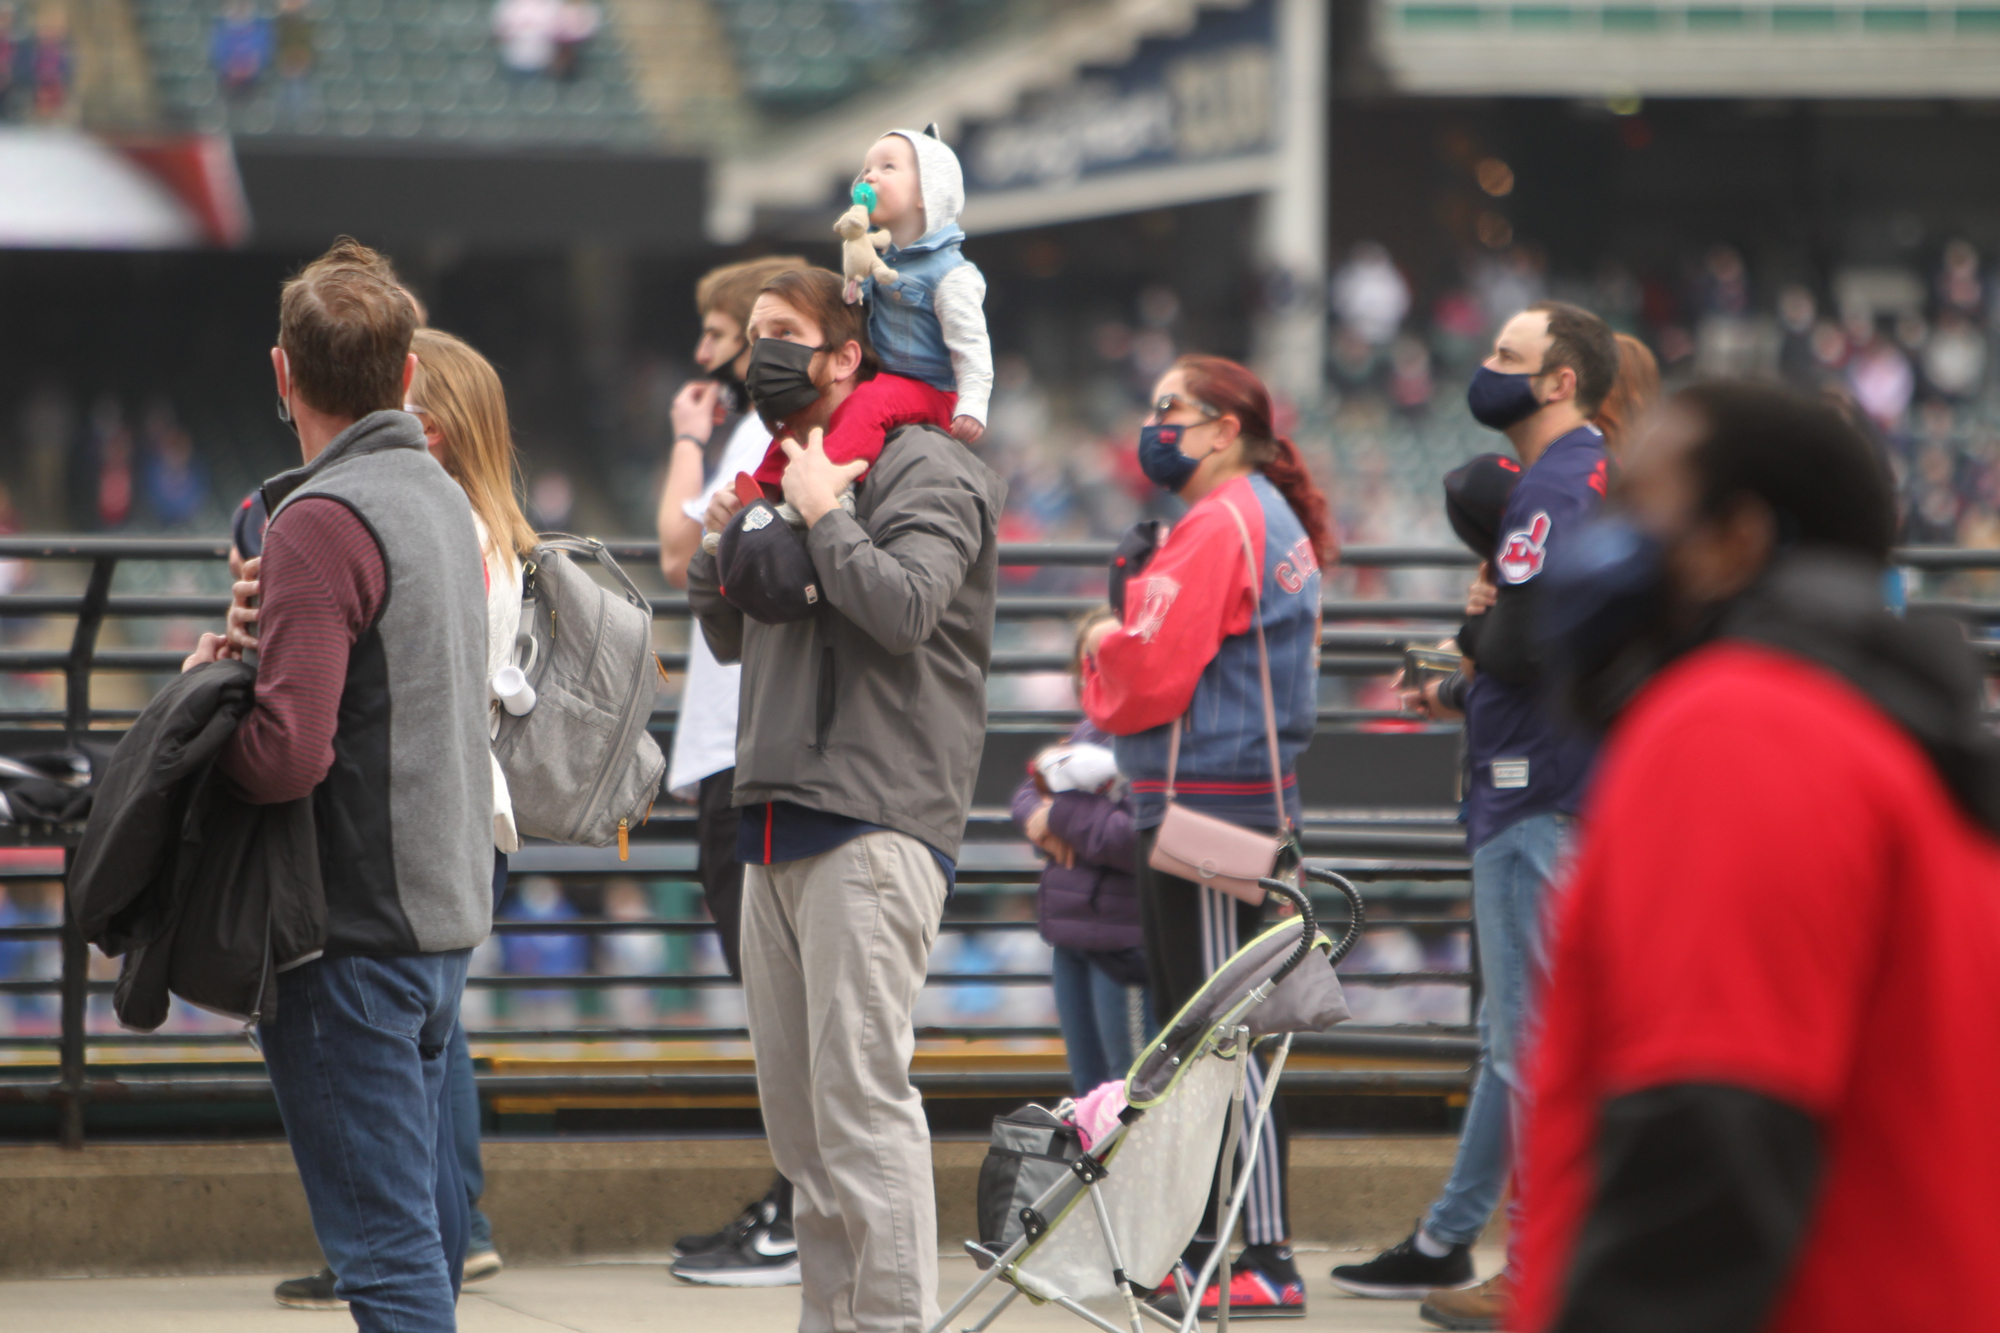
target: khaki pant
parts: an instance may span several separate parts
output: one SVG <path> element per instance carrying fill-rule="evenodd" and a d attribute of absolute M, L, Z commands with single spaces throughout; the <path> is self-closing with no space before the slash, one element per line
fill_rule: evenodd
<path fill-rule="evenodd" d="M 795 1223 L 803 1285 L 800 1333 L 918 1333 L 936 1319 L 937 1229 L 930 1140 L 919 1094 L 908 1079 L 914 1049 L 913 1008 L 923 986 L 946 892 L 941 869 L 925 845 L 899 832 L 868 833 L 820 856 L 766 866 L 745 865 L 741 946 L 745 991 L 763 1118 L 777 1168 L 795 1186 Z"/>

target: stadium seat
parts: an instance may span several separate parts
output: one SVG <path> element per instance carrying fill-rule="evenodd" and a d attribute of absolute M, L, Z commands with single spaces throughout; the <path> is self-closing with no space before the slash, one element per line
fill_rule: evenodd
<path fill-rule="evenodd" d="M 643 148 L 659 136 L 636 94 L 624 44 L 611 14 L 583 50 L 577 76 L 565 85 L 548 76 L 501 76 L 492 31 L 491 0 L 310 0 L 307 12 L 313 23 L 315 58 L 302 98 L 292 101 L 281 90 L 277 69 L 269 69 L 251 90 L 232 96 L 221 90 L 210 62 L 210 44 L 227 0 L 130 0 L 155 73 L 161 104 L 171 118 L 193 129 L 242 135 L 297 135 L 351 138 L 473 138 L 485 142 L 556 143 Z M 274 6 L 261 2 L 259 13 L 269 19 Z"/>

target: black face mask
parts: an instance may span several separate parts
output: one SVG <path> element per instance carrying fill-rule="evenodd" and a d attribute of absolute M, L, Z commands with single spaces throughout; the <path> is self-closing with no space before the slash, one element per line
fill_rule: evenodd
<path fill-rule="evenodd" d="M 811 380 L 810 369 L 812 359 L 823 347 L 805 345 L 772 338 L 761 338 L 754 345 L 744 382 L 750 401 L 765 422 L 773 426 L 812 405 L 821 397 L 821 389 Z"/>
<path fill-rule="evenodd" d="M 732 412 L 742 412 L 749 404 L 748 391 L 743 379 L 736 374 L 734 367 L 736 358 L 731 359 L 707 375 L 721 388 L 727 409 Z"/>

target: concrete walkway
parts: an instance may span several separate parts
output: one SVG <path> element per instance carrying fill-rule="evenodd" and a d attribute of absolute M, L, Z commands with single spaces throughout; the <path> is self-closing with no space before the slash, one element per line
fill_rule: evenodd
<path fill-rule="evenodd" d="M 458 1306 L 461 1333 L 610 1333 L 717 1330 L 721 1333 L 793 1333 L 798 1315 L 797 1289 L 729 1290 L 688 1286 L 668 1277 L 660 1262 L 627 1261 L 511 1269 L 467 1289 Z M 348 1314 L 281 1310 L 271 1301 L 271 1287 L 284 1274 L 162 1278 L 104 1278 L 0 1282 L 0 1324 L 12 1333 L 338 1333 L 354 1328 Z M 1363 1301 L 1346 1297 L 1331 1286 L 1326 1270 L 1350 1254 L 1315 1248 L 1298 1256 L 1308 1279 L 1308 1316 L 1301 1320 L 1259 1324 L 1259 1328 L 1395 1333 L 1430 1328 L 1418 1318 L 1416 1302 Z M 1059 1310 L 1018 1301 L 994 1326 L 994 1333 L 1017 1329 L 1085 1331 L 1088 1326 Z M 941 1290 L 949 1299 L 975 1274 L 969 1260 L 954 1258 L 942 1262 Z M 1480 1271 L 1489 1273 L 1500 1261 L 1497 1253 L 1480 1253 Z"/>

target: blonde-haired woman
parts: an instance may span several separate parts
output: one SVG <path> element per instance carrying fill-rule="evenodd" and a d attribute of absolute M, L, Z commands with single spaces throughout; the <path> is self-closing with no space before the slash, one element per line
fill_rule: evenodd
<path fill-rule="evenodd" d="M 510 661 L 521 609 L 523 558 L 536 541 L 518 500 L 518 464 L 501 381 L 489 361 L 456 336 L 425 327 L 416 330 L 411 347 L 419 362 L 404 408 L 420 420 L 430 452 L 467 493 L 481 545 L 486 575 L 488 640 L 487 679 Z M 453 1136 L 467 1204 L 464 1281 L 474 1281 L 499 1271 L 501 1263 L 492 1243 L 490 1223 L 477 1206 L 484 1189 L 479 1147 L 479 1109 L 467 1039 L 462 1021 L 451 1036 L 447 1080 Z M 496 907 L 507 882 L 507 855 L 519 846 L 507 784 L 496 759 L 493 765 L 495 865 L 493 890 Z"/>
<path fill-rule="evenodd" d="M 522 593 L 522 559 L 535 545 L 535 535 L 517 499 L 518 465 L 501 381 L 490 363 L 468 344 L 450 333 L 420 327 L 411 345 L 419 363 L 404 408 L 420 420 L 430 452 L 467 493 L 481 545 L 486 575 L 488 639 L 487 679 L 509 663 L 518 625 Z M 495 760 L 493 766 L 495 847 L 502 854 L 519 849 L 505 777 Z"/>

